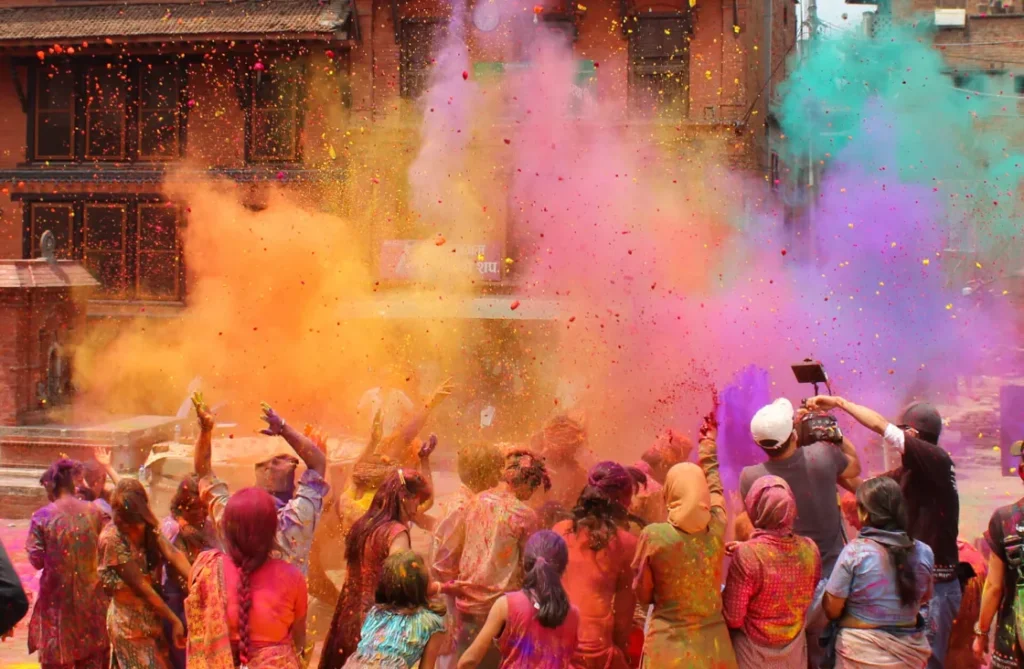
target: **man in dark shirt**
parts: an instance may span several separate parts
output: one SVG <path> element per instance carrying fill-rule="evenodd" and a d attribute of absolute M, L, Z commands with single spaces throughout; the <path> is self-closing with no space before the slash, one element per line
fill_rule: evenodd
<path fill-rule="evenodd" d="M 1 542 L 0 545 L 0 635 L 7 635 L 11 630 L 27 613 L 29 606 L 26 594 L 17 573 Z"/>
<path fill-rule="evenodd" d="M 845 543 L 836 485 L 843 480 L 857 477 L 860 472 L 860 463 L 854 445 L 847 440 L 841 445 L 821 443 L 798 447 L 794 423 L 795 413 L 791 403 L 782 398 L 758 411 L 751 422 L 751 436 L 769 457 L 766 462 L 743 469 L 740 476 L 740 492 L 744 500 L 755 480 L 766 475 L 775 475 L 787 481 L 796 499 L 797 515 L 794 530 L 797 534 L 811 538 L 818 546 L 822 561 L 822 575 L 805 623 L 808 637 L 808 655 L 814 667 L 823 655 L 818 639 L 828 622 L 820 606 L 825 584 Z M 753 528 L 744 512 L 736 521 L 737 540 L 745 540 Z"/>
<path fill-rule="evenodd" d="M 902 456 L 902 466 L 886 474 L 899 482 L 905 498 L 911 537 L 930 545 L 935 555 L 935 583 L 934 594 L 927 608 L 928 636 L 933 652 L 928 664 L 929 669 L 940 669 L 944 666 L 952 624 L 959 611 L 962 593 L 956 570 L 959 560 L 957 543 L 959 516 L 959 501 L 954 463 L 948 453 L 937 445 L 942 427 L 941 416 L 931 404 L 917 403 L 905 409 L 900 427 L 893 425 L 877 412 L 839 397 L 819 396 L 807 401 L 810 410 L 841 409 L 869 429 L 883 436 L 884 442 Z"/>

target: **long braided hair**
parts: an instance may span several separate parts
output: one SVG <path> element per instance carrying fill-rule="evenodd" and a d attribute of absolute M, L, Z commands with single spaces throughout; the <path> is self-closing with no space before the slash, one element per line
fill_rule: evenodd
<path fill-rule="evenodd" d="M 251 657 L 250 613 L 252 608 L 251 577 L 267 560 L 274 546 L 277 524 L 277 511 L 274 498 L 262 488 L 251 487 L 239 491 L 232 496 L 225 507 L 223 529 L 226 549 L 239 574 L 238 597 L 239 604 L 238 621 L 239 643 L 239 658 L 242 666 L 247 665 Z"/>

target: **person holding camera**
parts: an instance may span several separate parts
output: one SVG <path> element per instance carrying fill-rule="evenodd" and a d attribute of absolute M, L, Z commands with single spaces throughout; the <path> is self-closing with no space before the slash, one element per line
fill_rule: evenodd
<path fill-rule="evenodd" d="M 797 514 L 793 530 L 798 535 L 810 538 L 818 547 L 821 558 L 821 573 L 806 620 L 809 659 L 815 667 L 823 653 L 818 641 L 828 622 L 820 607 L 824 587 L 845 544 L 842 517 L 838 501 L 837 484 L 860 475 L 861 465 L 854 445 L 844 436 L 839 444 L 818 442 L 800 446 L 796 426 L 799 420 L 789 399 L 781 398 L 759 410 L 751 420 L 751 435 L 769 458 L 764 463 L 746 467 L 740 473 L 740 496 L 745 499 L 755 481 L 765 476 L 776 476 L 786 481 L 796 500 Z M 743 541 L 748 539 L 753 528 L 745 511 L 737 518 L 736 529 L 737 540 Z"/>
<path fill-rule="evenodd" d="M 865 427 L 883 436 L 884 443 L 902 456 L 902 466 L 885 474 L 899 483 L 906 501 L 910 536 L 932 547 L 935 559 L 934 575 L 935 579 L 934 594 L 925 612 L 932 655 L 928 662 L 929 669 L 944 668 L 951 628 L 960 608 L 962 593 L 957 574 L 958 556 L 959 500 L 954 462 L 948 453 L 937 445 L 943 424 L 940 414 L 931 404 L 920 402 L 912 404 L 904 410 L 901 425 L 893 425 L 876 411 L 836 396 L 818 396 L 806 401 L 810 411 L 828 411 L 839 407 Z"/>

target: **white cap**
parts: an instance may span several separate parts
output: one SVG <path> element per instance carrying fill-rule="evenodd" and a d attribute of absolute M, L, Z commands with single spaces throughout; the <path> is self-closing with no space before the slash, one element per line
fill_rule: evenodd
<path fill-rule="evenodd" d="M 780 445 L 788 440 L 794 429 L 794 410 L 790 400 L 783 398 L 779 398 L 772 403 L 758 410 L 751 421 L 750 427 L 752 436 L 755 442 L 759 443 L 770 440 Z"/>

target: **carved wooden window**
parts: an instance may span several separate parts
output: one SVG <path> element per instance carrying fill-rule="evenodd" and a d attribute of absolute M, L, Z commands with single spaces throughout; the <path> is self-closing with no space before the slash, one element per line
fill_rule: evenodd
<path fill-rule="evenodd" d="M 75 88 L 76 80 L 73 72 L 54 66 L 41 66 L 36 71 L 34 132 L 34 157 L 41 160 L 69 160 L 74 157 L 75 141 Z"/>
<path fill-rule="evenodd" d="M 263 69 L 252 71 L 252 78 L 247 151 L 249 160 L 253 162 L 296 162 L 299 158 L 299 137 L 300 107 L 305 90 L 303 61 L 282 58 L 263 63 Z"/>
<path fill-rule="evenodd" d="M 688 113 L 689 101 L 689 34 L 687 16 L 677 14 L 641 14 L 628 20 L 629 34 L 629 95 L 631 104 L 638 110 L 656 112 L 675 112 L 684 116 Z"/>
<path fill-rule="evenodd" d="M 55 258 L 60 259 L 69 259 L 74 257 L 74 212 L 73 205 L 69 203 L 31 203 L 27 205 L 29 209 L 29 222 L 30 248 L 29 257 L 34 258 L 40 257 L 39 241 L 43 233 L 48 230 L 54 235 L 55 243 Z"/>
<path fill-rule="evenodd" d="M 182 103 L 183 73 L 180 66 L 173 62 L 145 63 L 138 69 L 138 88 L 139 94 L 137 124 L 137 142 L 139 158 L 143 160 L 162 161 L 175 159 L 180 155 L 180 132 L 182 124 Z"/>
<path fill-rule="evenodd" d="M 182 214 L 180 208 L 162 203 L 139 203 L 136 232 L 136 247 L 135 286 L 137 299 L 179 301 L 182 295 L 181 284 L 181 251 L 179 239 L 179 227 Z"/>
<path fill-rule="evenodd" d="M 427 89 L 437 47 L 436 43 L 441 20 L 437 18 L 406 18 L 401 21 L 399 36 L 399 87 L 401 96 L 410 99 L 418 99 Z"/>

